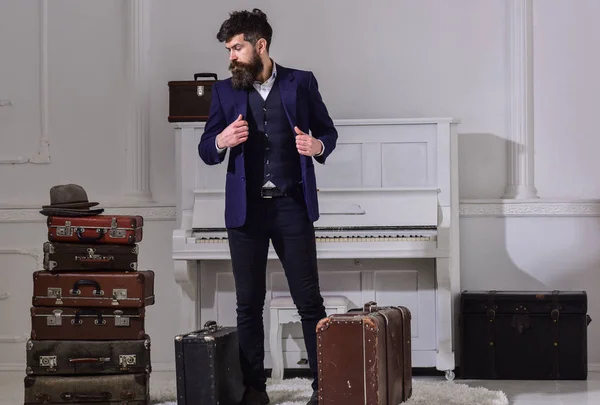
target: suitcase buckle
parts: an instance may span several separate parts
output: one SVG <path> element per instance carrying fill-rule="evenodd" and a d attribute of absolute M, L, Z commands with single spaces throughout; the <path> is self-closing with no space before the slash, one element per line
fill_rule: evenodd
<path fill-rule="evenodd" d="M 113 289 L 112 300 L 111 306 L 112 305 L 119 305 L 119 300 L 127 299 L 128 295 L 127 293 L 127 289 Z"/>
<path fill-rule="evenodd" d="M 56 298 L 56 300 L 55 304 L 58 305 L 62 305 L 63 303 L 62 298 L 61 300 L 62 294 L 62 288 L 48 288 L 47 291 L 47 297 L 50 298 Z"/>
<path fill-rule="evenodd" d="M 73 234 L 73 229 L 71 226 L 71 221 L 66 220 L 64 226 L 57 226 L 56 232 L 57 236 L 72 236 Z"/>
<path fill-rule="evenodd" d="M 137 364 L 136 355 L 120 355 L 119 357 L 119 361 L 120 369 L 123 371 L 128 370 L 129 366 L 133 366 Z"/>
<path fill-rule="evenodd" d="M 123 317 L 123 311 L 121 310 L 116 310 L 115 312 L 114 310 L 115 322 L 115 326 L 118 327 L 126 327 L 130 326 L 129 317 Z"/>
<path fill-rule="evenodd" d="M 111 227 L 109 231 L 109 237 L 114 238 L 124 238 L 126 235 L 126 230 L 124 229 L 118 229 L 118 227 L 117 218 L 113 217 L 111 221 Z"/>
<path fill-rule="evenodd" d="M 204 86 L 197 86 L 197 94 L 200 98 L 201 97 L 204 95 Z"/>
<path fill-rule="evenodd" d="M 39 363 L 40 367 L 48 367 L 48 371 L 53 372 L 51 371 L 56 371 L 57 361 L 57 356 L 40 356 L 39 361 L 40 359 Z"/>
<path fill-rule="evenodd" d="M 53 314 L 46 317 L 47 326 L 62 326 L 62 310 L 53 310 Z"/>

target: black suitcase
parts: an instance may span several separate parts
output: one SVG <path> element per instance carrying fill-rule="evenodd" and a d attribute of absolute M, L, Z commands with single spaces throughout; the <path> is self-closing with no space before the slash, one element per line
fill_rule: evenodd
<path fill-rule="evenodd" d="M 177 405 L 238 405 L 242 398 L 244 390 L 243 379 L 239 359 L 239 349 L 237 327 L 220 327 L 213 321 L 208 321 L 202 330 L 176 336 L 175 343 L 177 390 Z"/>
<path fill-rule="evenodd" d="M 27 367 L 26 371 L 27 375 L 36 376 L 69 375 L 73 376 L 80 375 L 94 375 L 140 373 L 151 373 L 150 353 L 151 343 L 149 336 L 142 340 L 100 341 L 31 340 L 27 341 L 26 360 Z"/>
<path fill-rule="evenodd" d="M 212 96 L 212 86 L 217 80 L 217 74 L 213 73 L 198 73 L 194 75 L 194 80 L 182 81 L 172 81 L 168 82 L 169 92 L 169 109 L 168 122 L 207 121 L 209 114 Z M 198 78 L 206 78 L 207 76 L 215 80 L 198 80 Z"/>
<path fill-rule="evenodd" d="M 136 271 L 138 268 L 139 245 L 135 244 L 131 245 L 121 244 L 93 244 L 58 242 L 45 242 L 43 245 L 44 256 L 43 263 L 43 269 L 53 272 L 66 271 L 79 271 L 83 270 L 94 271 L 110 270 L 117 271 Z"/>
<path fill-rule="evenodd" d="M 462 378 L 472 379 L 587 380 L 588 365 L 587 352 L 587 327 L 591 319 L 587 314 L 587 295 L 585 291 L 465 291 L 461 293 L 460 334 L 460 370 Z"/>

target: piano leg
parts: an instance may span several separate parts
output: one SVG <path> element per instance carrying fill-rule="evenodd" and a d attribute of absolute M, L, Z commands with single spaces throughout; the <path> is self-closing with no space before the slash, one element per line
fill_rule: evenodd
<path fill-rule="evenodd" d="M 453 304 L 450 275 L 450 258 L 436 258 L 436 276 L 437 284 L 436 293 L 437 309 L 436 313 L 437 345 L 436 368 L 441 371 L 445 371 L 447 380 L 451 380 L 454 378 L 455 358 L 453 347 Z"/>
<path fill-rule="evenodd" d="M 199 325 L 199 314 L 198 310 L 200 299 L 200 293 L 197 282 L 198 272 L 198 262 L 195 260 L 174 260 L 174 274 L 176 282 L 181 288 L 183 292 L 181 302 L 179 329 L 177 333 L 187 333 L 198 329 Z"/>
<path fill-rule="evenodd" d="M 272 363 L 272 371 L 271 378 L 274 380 L 282 380 L 284 375 L 284 365 L 282 343 L 282 326 L 279 322 L 279 312 L 277 308 L 272 308 L 270 311 L 270 335 L 269 337 L 270 351 Z"/>

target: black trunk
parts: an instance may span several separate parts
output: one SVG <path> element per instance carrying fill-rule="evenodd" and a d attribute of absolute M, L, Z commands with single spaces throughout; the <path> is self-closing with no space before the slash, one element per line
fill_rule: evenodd
<path fill-rule="evenodd" d="M 587 296 L 584 291 L 564 292 L 554 291 L 536 292 L 500 291 L 464 291 L 461 296 L 461 309 L 460 324 L 461 346 L 460 369 L 463 378 L 491 379 L 518 379 L 541 380 L 548 379 L 583 380 L 587 378 L 588 365 L 587 354 L 587 326 L 591 320 L 587 314 Z"/>

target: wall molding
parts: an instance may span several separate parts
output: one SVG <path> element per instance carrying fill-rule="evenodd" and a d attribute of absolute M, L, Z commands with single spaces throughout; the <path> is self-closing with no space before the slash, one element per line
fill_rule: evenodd
<path fill-rule="evenodd" d="M 175 221 L 177 216 L 175 205 L 161 206 L 138 206 L 120 205 L 108 206 L 104 205 L 103 207 L 105 210 L 103 214 L 110 215 L 141 215 L 145 221 Z M 0 207 L 0 223 L 14 223 L 37 222 L 46 222 L 47 217 L 39 213 L 41 207 L 31 208 L 33 207 L 24 207 L 4 208 Z"/>
<path fill-rule="evenodd" d="M 49 109 L 48 92 L 48 0 L 40 0 L 40 101 L 40 113 L 41 111 L 40 123 L 41 129 L 37 152 L 32 157 L 28 158 L 19 157 L 13 158 L 0 158 L 0 164 L 49 164 L 51 161 L 48 136 L 49 130 L 49 124 L 48 113 Z M 12 106 L 10 100 L 4 100 L 3 106 Z"/>
<path fill-rule="evenodd" d="M 43 253 L 41 249 L 37 248 L 27 248 L 5 247 L 0 247 L 0 254 L 4 254 L 23 255 L 33 257 L 36 261 L 36 268 L 43 268 Z M 10 293 L 0 292 L 0 300 L 5 300 L 10 298 Z"/>
<path fill-rule="evenodd" d="M 461 217 L 600 217 L 600 200 L 554 200 L 544 199 L 524 200 L 502 199 L 465 199 L 460 201 L 459 211 Z M 177 217 L 176 206 L 172 205 L 158 206 L 138 206 L 115 205 L 111 206 L 104 206 L 105 210 L 103 214 L 112 215 L 142 215 L 146 221 L 175 221 Z M 0 207 L 0 223 L 12 223 L 45 222 L 47 217 L 39 214 L 40 208 L 24 207 L 14 207 L 6 208 Z"/>
<path fill-rule="evenodd" d="M 36 262 L 36 268 L 43 268 L 43 254 L 41 249 L 35 248 L 26 248 L 4 247 L 0 247 L 0 254 L 15 255 L 23 255 L 32 257 Z M 15 343 L 21 343 L 26 342 L 29 337 L 28 333 L 20 335 L 0 335 L 0 344 Z M 11 298 L 10 292 L 0 291 L 0 301 L 5 301 Z"/>
<path fill-rule="evenodd" d="M 544 199 L 522 200 L 466 200 L 461 200 L 459 211 L 461 217 L 596 217 L 600 216 L 600 200 L 552 200 Z"/>

